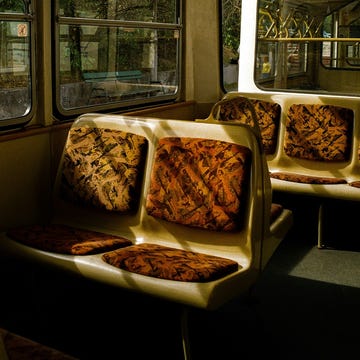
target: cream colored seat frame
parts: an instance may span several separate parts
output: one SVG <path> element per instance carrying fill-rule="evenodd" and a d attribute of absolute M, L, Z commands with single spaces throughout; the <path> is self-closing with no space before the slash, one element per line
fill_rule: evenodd
<path fill-rule="evenodd" d="M 55 187 L 53 223 L 60 223 L 124 236 L 136 244 L 147 242 L 215 255 L 235 260 L 239 265 L 238 271 L 214 281 L 204 283 L 175 281 L 159 279 L 128 272 L 105 263 L 101 258 L 101 254 L 84 256 L 64 255 L 34 249 L 11 240 L 5 234 L 1 234 L 0 243 L 1 251 L 68 270 L 101 282 L 155 296 L 186 305 L 208 309 L 214 309 L 248 290 L 257 279 L 262 267 L 262 256 L 268 258 L 272 250 L 268 246 L 263 254 L 264 239 L 270 210 L 271 192 L 267 169 L 256 135 L 248 126 L 243 127 L 219 124 L 207 124 L 180 120 L 142 119 L 116 115 L 87 114 L 80 117 L 72 126 L 100 127 L 126 131 L 145 136 L 148 140 L 148 153 L 139 209 L 135 215 L 125 215 L 117 213 L 105 213 L 93 209 L 74 205 L 62 200 L 58 195 L 61 167 L 57 179 Z M 233 233 L 220 233 L 187 227 L 148 216 L 145 207 L 145 200 L 148 189 L 155 148 L 159 139 L 167 136 L 197 137 L 227 141 L 244 145 L 252 150 L 251 174 L 243 230 Z M 278 227 L 285 220 L 280 218 Z M 283 230 L 288 230 L 288 225 Z"/>
<path fill-rule="evenodd" d="M 311 184 L 287 181 L 271 178 L 271 185 L 273 191 L 298 195 L 304 195 L 317 198 L 319 201 L 318 216 L 318 248 L 327 248 L 327 240 L 323 237 L 325 222 L 323 212 L 326 202 L 332 199 L 348 201 L 360 201 L 360 189 L 349 185 L 350 182 L 360 181 L 360 160 L 359 156 L 360 150 L 360 102 L 358 98 L 326 95 L 301 94 L 289 93 L 276 93 L 270 92 L 245 93 L 247 92 L 234 92 L 226 94 L 222 100 L 228 100 L 235 97 L 244 97 L 250 99 L 256 99 L 276 103 L 281 106 L 281 114 L 278 131 L 277 146 L 274 154 L 266 155 L 266 159 L 270 173 L 283 172 L 311 176 L 335 178 L 345 178 L 348 184 Z M 292 158 L 285 154 L 284 150 L 285 128 L 287 113 L 292 104 L 308 104 L 331 105 L 347 108 L 352 110 L 354 114 L 351 145 L 350 157 L 348 161 L 338 162 L 326 162 L 298 159 Z"/>

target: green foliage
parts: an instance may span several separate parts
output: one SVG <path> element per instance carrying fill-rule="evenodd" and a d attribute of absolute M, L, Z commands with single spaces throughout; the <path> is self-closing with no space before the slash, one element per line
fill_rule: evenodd
<path fill-rule="evenodd" d="M 236 59 L 238 55 L 237 51 L 239 46 L 240 36 L 241 5 L 242 0 L 223 0 L 222 5 L 222 38 L 224 49 L 224 58 L 225 62 L 229 62 Z"/>
<path fill-rule="evenodd" d="M 165 29 L 152 29 L 134 25 L 124 24 L 124 26 L 92 25 L 95 30 L 90 36 L 88 26 L 68 26 L 68 38 L 66 46 L 68 51 L 71 77 L 77 80 L 81 75 L 82 69 L 86 67 L 86 62 L 91 56 L 98 71 L 123 71 L 143 68 L 147 69 L 156 66 L 159 71 L 171 71 L 176 67 L 177 53 L 177 41 L 172 30 Z M 58 0 L 60 13 L 64 16 L 71 17 L 133 21 L 142 21 L 151 23 L 177 23 L 177 17 L 176 0 Z M 86 53 L 86 43 L 95 43 L 98 48 L 96 56 L 94 52 Z"/>
<path fill-rule="evenodd" d="M 27 8 L 27 5 L 28 1 L 24 0 L 1 0 L 0 3 L 0 12 L 8 12 L 25 13 Z"/>

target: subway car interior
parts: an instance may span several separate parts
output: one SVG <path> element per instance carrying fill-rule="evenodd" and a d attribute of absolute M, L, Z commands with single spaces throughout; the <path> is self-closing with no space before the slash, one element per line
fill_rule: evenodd
<path fill-rule="evenodd" d="M 360 0 L 1 0 L 0 5 L 0 255 L 1 286 L 0 305 L 0 360 L 73 360 L 148 359 L 165 360 L 260 359 L 271 356 L 280 359 L 355 359 L 359 358 L 360 290 L 360 245 L 357 224 L 360 207 Z"/>

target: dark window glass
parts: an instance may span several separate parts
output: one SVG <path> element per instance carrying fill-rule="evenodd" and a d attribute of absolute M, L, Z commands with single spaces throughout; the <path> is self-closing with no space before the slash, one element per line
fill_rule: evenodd
<path fill-rule="evenodd" d="M 90 0 L 84 1 L 60 0 L 58 10 L 60 16 L 57 28 L 58 48 L 57 58 L 58 100 L 59 111 L 74 113 L 86 107 L 96 107 L 100 109 L 113 108 L 163 101 L 176 98 L 179 87 L 179 58 L 181 27 L 179 23 L 179 4 L 177 0 L 167 1 L 163 0 L 153 1 L 100 1 Z"/>
<path fill-rule="evenodd" d="M 30 113 L 32 106 L 32 68 L 31 53 L 32 49 L 31 42 L 31 32 L 32 20 L 30 14 L 27 13 L 28 9 L 27 2 L 23 1 L 11 1 L 10 0 L 0 2 L 0 125 L 1 127 L 14 125 L 28 121 L 27 115 Z"/>

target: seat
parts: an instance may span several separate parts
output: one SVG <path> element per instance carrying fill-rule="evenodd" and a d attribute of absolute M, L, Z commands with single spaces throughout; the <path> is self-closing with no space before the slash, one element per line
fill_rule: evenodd
<path fill-rule="evenodd" d="M 236 92 L 232 92 L 227 94 L 218 102 L 213 106 L 209 115 L 205 120 L 199 119 L 196 121 L 207 122 L 223 122 L 235 124 L 245 124 L 253 128 L 261 141 L 263 152 L 263 156 L 264 166 L 267 167 L 268 160 L 275 157 L 278 143 L 278 134 L 280 122 L 281 107 L 278 103 L 267 100 L 248 97 Z M 292 216 L 291 212 L 280 204 L 271 202 L 270 209 L 270 216 L 266 216 L 266 221 L 271 221 L 265 226 L 266 232 L 265 238 L 267 239 L 263 244 L 263 253 L 262 268 L 264 268 L 277 247 L 286 235 L 292 224 Z M 268 181 L 267 176 L 265 176 L 264 181 Z M 272 193 L 268 196 L 272 200 Z"/>
<path fill-rule="evenodd" d="M 351 201 L 359 197 L 357 188 L 350 185 L 355 184 L 356 171 L 354 165 L 357 160 L 353 154 L 354 138 L 354 110 L 338 104 L 310 103 L 291 103 L 284 119 L 282 141 L 278 156 L 269 163 L 270 173 L 273 189 L 280 192 L 290 192 L 297 195 L 305 195 L 317 198 L 319 202 L 318 219 L 318 248 L 328 247 L 329 241 L 325 235 L 324 230 L 326 219 L 325 215 L 331 207 L 331 202 L 340 200 Z"/>
<path fill-rule="evenodd" d="M 281 107 L 278 103 L 259 99 L 250 98 L 246 98 L 236 93 L 227 93 L 222 99 L 213 106 L 209 115 L 206 121 L 228 121 L 244 123 L 254 127 L 256 122 L 259 128 L 264 151 L 266 155 L 271 155 L 275 153 L 278 139 L 278 135 L 281 111 Z"/>
<path fill-rule="evenodd" d="M 44 264 L 80 275 L 98 282 L 175 302 L 183 306 L 182 331 L 185 357 L 188 356 L 187 307 L 215 310 L 239 296 L 246 294 L 259 277 L 263 268 L 292 224 L 292 213 L 279 206 L 276 220 L 270 225 L 271 203 L 271 188 L 268 170 L 259 136 L 249 125 L 240 124 L 204 123 L 193 121 L 144 118 L 140 120 L 129 116 L 94 114 L 83 114 L 72 124 L 65 146 L 54 188 L 54 213 L 50 224 L 19 226 L 1 234 L 0 243 L 2 255 Z M 71 246 L 65 246 L 71 237 Z M 41 230 L 46 229 L 47 237 Z"/>
<path fill-rule="evenodd" d="M 78 360 L 73 357 L 57 350 L 44 345 L 19 335 L 13 333 L 0 327 L 0 360 L 22 359 L 53 360 Z"/>
<path fill-rule="evenodd" d="M 246 97 L 254 106 L 254 110 L 258 118 L 261 135 L 269 169 L 272 188 L 276 199 L 286 200 L 290 196 L 294 198 L 306 196 L 318 202 L 318 248 L 333 248 L 332 243 L 339 242 L 334 235 L 325 230 L 330 226 L 329 219 L 336 215 L 336 204 L 342 203 L 350 205 L 360 200 L 359 183 L 359 123 L 355 120 L 358 112 L 358 103 L 356 99 L 338 98 L 325 95 L 319 97 L 302 94 L 286 94 L 266 92 L 260 93 L 246 93 L 235 92 L 226 94 L 222 100 L 215 104 L 207 120 L 230 121 L 239 121 L 251 124 L 251 117 L 242 102 L 241 98 Z M 268 151 L 269 145 L 268 140 L 271 128 L 263 123 L 272 125 L 273 129 L 278 128 L 274 136 L 275 151 Z M 338 219 L 341 223 L 346 217 L 342 219 L 338 215 Z M 277 119 L 277 112 L 280 108 L 281 112 Z M 267 111 L 262 111 L 259 104 Z"/>
<path fill-rule="evenodd" d="M 276 242 L 283 237 L 290 224 L 288 212 L 282 213 L 273 225 L 274 233 L 270 230 L 271 193 L 270 182 L 266 164 L 258 138 L 249 126 L 215 124 L 175 120 L 147 119 L 141 120 L 123 116 L 88 114 L 80 117 L 71 128 L 59 169 L 55 188 L 53 224 L 82 230 L 108 234 L 114 237 L 111 241 L 117 243 L 122 242 L 119 237 L 130 241 L 132 245 L 148 243 L 230 259 L 238 264 L 237 271 L 213 281 L 203 283 L 162 280 L 121 270 L 104 262 L 102 255 L 106 251 L 84 255 L 77 255 L 41 249 L 16 241 L 8 236 L 16 229 L 9 229 L 8 233 L 2 235 L 1 246 L 14 254 L 60 267 L 109 284 L 158 296 L 174 301 L 193 306 L 210 309 L 216 308 L 245 291 L 256 281 L 260 271 L 265 265 L 273 248 L 270 244 L 272 240 Z M 151 171 L 154 166 L 156 149 L 160 141 L 169 137 L 191 139 L 196 134 L 201 134 L 202 139 L 240 145 L 251 150 L 251 162 L 247 197 L 241 207 L 241 216 L 243 216 L 243 227 L 227 230 L 191 226 L 157 217 L 147 211 L 146 201 L 151 181 Z M 121 141 L 132 155 L 134 146 L 138 147 L 139 141 L 127 138 L 129 133 L 142 137 L 146 140 L 146 153 L 139 150 L 141 160 L 137 164 L 145 164 L 144 173 L 139 175 L 139 182 L 126 194 L 134 194 L 133 209 L 118 210 L 118 199 L 114 196 L 119 194 L 114 187 L 114 169 L 122 169 L 122 162 L 110 165 L 100 153 L 104 150 L 109 156 Z M 205 189 L 196 187 L 188 187 L 193 192 L 195 188 L 200 192 Z M 117 179 L 117 186 L 122 186 L 123 179 Z M 113 143 L 114 134 L 118 135 L 123 134 Z M 103 136 L 99 144 L 95 141 Z M 129 246 L 126 242 L 118 246 Z M 69 194 L 69 184 L 73 191 Z M 91 146 L 84 146 L 90 142 Z"/>

